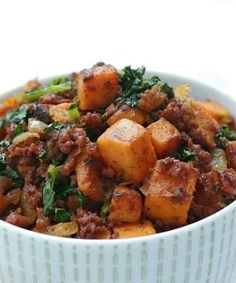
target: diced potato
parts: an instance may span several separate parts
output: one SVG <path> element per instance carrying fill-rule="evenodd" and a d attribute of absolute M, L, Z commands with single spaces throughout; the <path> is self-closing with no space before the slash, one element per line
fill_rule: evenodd
<path fill-rule="evenodd" d="M 126 106 L 122 107 L 117 111 L 107 120 L 107 124 L 110 126 L 112 125 L 119 120 L 123 118 L 129 119 L 138 123 L 142 125 L 144 124 L 146 120 L 146 116 L 145 115 L 142 111 L 137 108 L 128 107 L 125 105 Z"/>
<path fill-rule="evenodd" d="M 97 143 L 99 149 L 102 156 L 104 160 L 109 166 L 113 168 L 115 172 L 121 174 L 124 180 L 138 182 L 142 182 L 144 178 L 149 171 L 150 168 L 152 168 L 155 162 L 156 158 L 155 152 L 151 140 L 151 138 L 146 129 L 137 123 L 127 119 L 121 119 L 114 124 L 109 128 L 98 138 Z"/>
<path fill-rule="evenodd" d="M 236 141 L 233 141 L 229 142 L 226 146 L 226 152 L 227 160 L 229 167 L 234 168 L 232 169 L 236 170 Z"/>
<path fill-rule="evenodd" d="M 220 124 L 230 124 L 233 122 L 233 118 L 227 109 L 221 105 L 216 102 L 208 101 L 196 101 L 197 105 L 207 111 L 211 116 L 213 118 Z"/>
<path fill-rule="evenodd" d="M 66 222 L 64 223 L 59 223 L 55 225 L 48 227 L 47 232 L 47 234 L 55 236 L 67 237 L 71 236 L 75 234 L 79 231 L 78 226 L 76 222 Z"/>
<path fill-rule="evenodd" d="M 172 153 L 177 149 L 180 144 L 181 140 L 181 135 L 175 126 L 163 118 L 160 118 L 159 120 L 151 124 L 147 127 L 148 132 L 150 133 L 152 138 L 152 142 L 156 152 L 158 158 L 162 158 Z"/>
<path fill-rule="evenodd" d="M 63 103 L 56 105 L 52 105 L 49 109 L 49 114 L 51 118 L 52 118 L 54 122 L 59 122 L 63 123 L 68 121 L 70 120 L 70 116 L 69 115 L 68 110 L 71 105 L 71 103 Z"/>
<path fill-rule="evenodd" d="M 134 223 L 124 223 L 114 228 L 114 232 L 117 234 L 118 238 L 128 238 L 144 236 L 154 234 L 156 234 L 156 231 L 152 224 L 149 220 L 145 220 L 143 221 L 142 221 Z"/>
<path fill-rule="evenodd" d="M 102 183 L 100 177 L 98 168 L 96 168 L 96 161 L 90 158 L 85 154 L 82 154 L 78 156 L 76 166 L 76 173 L 78 186 L 80 191 L 86 196 L 93 201 L 102 202 L 104 198 L 104 193 L 102 189 Z"/>
<path fill-rule="evenodd" d="M 216 148 L 212 151 L 211 155 L 212 155 L 211 167 L 212 165 L 212 170 L 222 170 L 227 169 L 227 163 L 226 154 L 224 150 L 220 148 Z"/>
<path fill-rule="evenodd" d="M 142 199 L 140 193 L 126 186 L 118 185 L 114 190 L 112 196 L 110 208 L 109 220 L 113 221 L 130 222 L 135 222 L 139 221 L 142 210 Z"/>
<path fill-rule="evenodd" d="M 80 110 L 92 110 L 107 106 L 110 104 L 119 93 L 118 77 L 118 73 L 116 69 L 110 65 L 95 65 L 90 69 L 81 71 L 78 76 L 77 83 L 78 94 L 80 103 Z"/>
<path fill-rule="evenodd" d="M 149 179 L 146 179 L 141 190 L 145 196 L 144 211 L 145 215 L 155 220 L 159 220 L 163 223 L 168 225 L 179 226 L 185 224 L 195 188 L 196 182 L 198 175 L 197 170 L 193 168 L 191 164 L 187 164 L 178 160 L 171 158 L 165 158 L 167 159 L 158 160 Z"/>

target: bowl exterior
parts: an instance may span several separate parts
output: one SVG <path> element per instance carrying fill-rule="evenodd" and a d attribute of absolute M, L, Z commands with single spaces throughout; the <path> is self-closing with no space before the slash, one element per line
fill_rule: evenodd
<path fill-rule="evenodd" d="M 168 232 L 162 233 L 156 235 L 138 238 L 121 240 L 81 240 L 57 238 L 30 232 L 0 221 L 0 283 L 7 283 L 98 283 L 189 283 L 236 283 L 236 201 L 223 210 L 203 220 L 188 226 Z M 207 98 L 216 100 L 227 106 L 232 113 L 236 105 L 236 100 L 224 95 L 217 91 L 200 83 L 176 76 L 162 74 L 164 79 L 174 84 L 189 82 L 193 87 L 193 96 L 200 98 Z"/>

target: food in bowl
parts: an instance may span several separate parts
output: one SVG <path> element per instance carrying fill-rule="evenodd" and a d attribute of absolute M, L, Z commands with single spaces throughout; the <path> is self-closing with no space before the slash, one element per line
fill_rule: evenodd
<path fill-rule="evenodd" d="M 0 107 L 1 121 L 0 140 L 0 219 L 17 226 L 37 232 L 58 236 L 85 239 L 107 239 L 135 237 L 159 233 L 189 224 L 204 218 L 223 208 L 236 199 L 236 137 L 234 119 L 227 109 L 216 102 L 195 100 L 189 95 L 191 86 L 183 85 L 173 88 L 161 80 L 157 75 L 145 76 L 145 68 L 132 69 L 129 65 L 119 72 L 111 65 L 99 63 L 90 68 L 68 76 L 56 78 L 44 86 L 35 80 L 28 83 L 21 92 L 15 94 L 3 101 Z"/>

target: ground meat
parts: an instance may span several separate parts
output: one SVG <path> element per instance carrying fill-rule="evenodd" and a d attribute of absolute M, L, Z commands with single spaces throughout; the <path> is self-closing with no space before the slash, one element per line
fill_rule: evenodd
<path fill-rule="evenodd" d="M 91 113 L 90 111 L 83 116 L 83 120 L 87 127 L 89 131 L 93 133 L 93 136 L 97 137 L 99 135 L 105 130 L 106 126 L 106 125 L 103 119 L 101 114 L 96 112 Z"/>
<path fill-rule="evenodd" d="M 42 205 L 42 190 L 33 185 L 26 183 L 25 182 L 23 189 L 23 191 L 25 198 L 30 206 L 31 207 L 36 209 L 37 207 L 41 207 Z"/>
<path fill-rule="evenodd" d="M 234 168 L 232 169 L 236 170 L 236 141 L 231 141 L 233 142 L 229 142 L 226 146 L 225 153 L 226 151 L 227 160 L 229 167 Z"/>
<path fill-rule="evenodd" d="M 168 105 L 163 111 L 160 115 L 177 127 L 178 130 L 187 132 L 189 136 L 193 139 L 194 142 L 210 149 L 215 148 L 216 145 L 215 140 L 215 136 L 218 130 L 218 125 L 216 121 L 212 118 L 205 112 L 197 108 L 192 107 L 188 103 L 177 100 L 172 100 Z"/>
<path fill-rule="evenodd" d="M 31 117 L 34 117 L 43 122 L 47 124 L 49 124 L 53 122 L 49 114 L 49 111 L 48 106 L 40 103 L 36 103 L 38 104 L 33 104 L 30 108 L 29 112 Z"/>
<path fill-rule="evenodd" d="M 141 94 L 141 97 L 138 103 L 138 107 L 143 111 L 147 113 L 149 113 L 159 107 L 166 105 L 168 101 L 168 98 L 166 94 L 161 92 L 159 88 L 155 87 L 151 88 L 153 89 L 147 90 Z"/>
<path fill-rule="evenodd" d="M 22 157 L 22 156 L 26 157 L 39 156 L 44 150 L 44 143 L 37 138 L 28 138 L 28 139 L 21 143 L 16 145 L 11 145 L 8 150 L 9 152 L 9 156 L 10 158 L 15 157 Z"/>
<path fill-rule="evenodd" d="M 230 169 L 223 170 L 218 172 L 219 183 L 221 192 L 227 199 L 235 199 L 236 195 L 236 173 L 232 168 Z"/>
<path fill-rule="evenodd" d="M 85 147 L 86 152 L 89 156 L 90 157 L 97 160 L 101 161 L 102 159 L 100 152 L 98 148 L 97 143 L 93 142 L 90 142 L 86 144 L 86 149 Z"/>
<path fill-rule="evenodd" d="M 75 125 L 68 125 L 68 126 L 60 130 L 60 132 L 54 131 L 51 135 L 50 139 L 47 142 L 47 144 L 48 150 L 51 156 L 54 157 L 58 156 L 58 154 L 68 154 L 73 150 L 77 148 L 81 150 L 85 147 L 86 143 L 87 140 L 85 131 L 81 128 L 79 128 Z"/>
<path fill-rule="evenodd" d="M 209 152 L 203 149 L 200 145 L 194 144 L 191 138 L 184 132 L 181 133 L 183 142 L 184 143 L 190 148 L 194 150 L 196 157 L 194 161 L 193 162 L 193 166 L 199 169 L 200 172 L 209 172 L 211 169 L 211 156 Z"/>
<path fill-rule="evenodd" d="M 48 227 L 50 226 L 51 222 L 49 218 L 44 216 L 43 211 L 41 208 L 38 208 L 37 211 L 37 215 L 36 224 L 34 228 L 33 227 L 33 231 L 41 233 L 46 233 Z"/>
<path fill-rule="evenodd" d="M 10 123 L 6 124 L 5 129 L 5 139 L 10 139 L 14 136 L 16 128 L 17 128 L 17 125 L 14 123 L 12 123 L 8 124 Z"/>
<path fill-rule="evenodd" d="M 93 239 L 95 234 L 96 233 L 100 232 L 104 232 L 108 230 L 108 229 L 105 224 L 105 221 L 96 214 L 91 212 L 80 209 L 77 211 L 76 223 L 77 222 L 79 226 L 79 234 L 76 236 L 83 239 Z"/>
<path fill-rule="evenodd" d="M 51 93 L 53 94 L 48 94 L 44 95 L 39 99 L 39 103 L 44 104 L 51 104 L 55 105 L 60 104 L 60 103 L 71 102 L 71 100 L 62 96 L 62 95 L 55 94 Z"/>
<path fill-rule="evenodd" d="M 17 170 L 19 174 L 24 180 L 25 182 L 30 183 L 34 183 L 35 178 L 36 176 L 37 160 L 33 157 L 32 157 L 23 156 L 19 158 L 17 166 Z"/>
<path fill-rule="evenodd" d="M 194 198 L 191 206 L 191 210 L 190 214 L 193 214 L 197 219 L 201 219 L 208 216 L 217 211 L 221 209 L 226 206 L 225 205 L 224 198 L 221 196 L 218 183 L 217 173 L 212 171 L 208 173 L 201 173 L 197 181 L 196 190 L 194 194 Z"/>
<path fill-rule="evenodd" d="M 16 209 L 16 210 L 12 212 L 6 217 L 5 221 L 19 227 L 25 228 L 29 226 L 29 221 L 28 217 L 22 215 L 21 213 L 21 209 Z"/>

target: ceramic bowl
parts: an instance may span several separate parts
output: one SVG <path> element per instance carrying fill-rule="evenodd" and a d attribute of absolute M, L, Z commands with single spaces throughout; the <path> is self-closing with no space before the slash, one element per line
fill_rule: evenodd
<path fill-rule="evenodd" d="M 5 283 L 114 283 L 220 283 L 236 283 L 236 201 L 235 201 L 224 209 L 196 223 L 174 230 L 154 235 L 130 239 L 112 240 L 83 240 L 54 237 L 28 231 L 0 221 L 0 282 Z M 236 99 L 229 96 L 211 87 L 197 81 L 175 75 L 165 74 L 159 74 L 161 78 L 174 86 L 184 83 L 189 83 L 192 87 L 192 95 L 198 99 L 211 99 L 225 105 L 233 114 L 236 108 Z M 1 97 L 10 95 L 12 91 Z"/>

